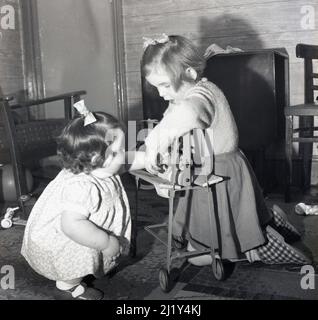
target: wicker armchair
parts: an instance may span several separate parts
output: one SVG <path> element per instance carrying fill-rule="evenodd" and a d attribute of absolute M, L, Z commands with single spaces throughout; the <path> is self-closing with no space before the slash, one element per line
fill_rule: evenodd
<path fill-rule="evenodd" d="M 28 194 L 26 178 L 23 169 L 46 157 L 51 156 L 56 154 L 56 144 L 55 139 L 61 130 L 72 117 L 72 105 L 81 99 L 81 95 L 85 95 L 86 91 L 78 91 L 37 100 L 20 102 L 19 104 L 12 104 L 12 98 L 6 97 L 0 97 L 0 117 L 2 124 L 0 122 L 0 162 L 5 163 L 11 163 L 13 167 L 14 177 L 18 202 L 22 212 L 22 216 L 25 220 L 27 216 L 25 208 L 26 203 L 32 197 Z M 60 119 L 31 120 L 29 116 L 29 111 L 32 106 L 40 106 L 57 101 L 64 101 L 64 117 Z M 25 120 L 21 123 L 15 120 L 15 111 L 24 109 L 27 116 Z"/>

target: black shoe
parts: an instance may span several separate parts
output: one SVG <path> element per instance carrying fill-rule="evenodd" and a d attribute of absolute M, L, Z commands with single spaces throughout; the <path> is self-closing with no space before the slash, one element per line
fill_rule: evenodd
<path fill-rule="evenodd" d="M 286 242 L 291 243 L 298 241 L 301 239 L 301 233 L 289 222 L 286 214 L 279 206 L 275 205 L 274 205 L 272 209 L 272 211 L 274 219 L 273 218 L 274 225 L 273 227 L 285 238 Z"/>

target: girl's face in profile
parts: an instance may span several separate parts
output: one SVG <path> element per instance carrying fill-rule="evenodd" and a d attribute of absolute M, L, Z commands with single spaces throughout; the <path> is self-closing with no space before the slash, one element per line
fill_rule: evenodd
<path fill-rule="evenodd" d="M 159 93 L 159 94 L 164 100 L 176 102 L 184 98 L 185 91 L 188 89 L 188 84 L 184 82 L 181 85 L 176 91 L 174 87 L 168 73 L 164 70 L 161 68 L 157 68 L 159 69 L 152 71 L 147 77 L 146 75 L 146 79 L 151 85 L 156 87 Z"/>

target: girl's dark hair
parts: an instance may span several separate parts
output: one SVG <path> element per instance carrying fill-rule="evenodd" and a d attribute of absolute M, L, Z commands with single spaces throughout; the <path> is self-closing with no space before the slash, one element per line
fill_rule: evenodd
<path fill-rule="evenodd" d="M 108 130 L 111 129 L 119 128 L 123 129 L 123 127 L 115 117 L 103 112 L 93 112 L 94 115 L 97 120 L 96 122 L 87 126 L 84 126 L 84 117 L 77 117 L 71 120 L 63 130 L 61 134 L 57 139 L 57 152 L 62 162 L 63 167 L 76 174 L 83 172 L 88 173 L 97 168 L 102 167 L 105 161 L 105 155 L 107 148 L 111 143 L 107 134 Z"/>
<path fill-rule="evenodd" d="M 174 88 L 177 90 L 180 86 L 183 80 L 189 80 L 185 72 L 187 68 L 192 67 L 197 73 L 199 78 L 201 78 L 206 65 L 206 60 L 195 45 L 191 41 L 186 38 L 181 36 L 171 35 L 168 41 L 164 43 L 156 42 L 148 46 L 144 52 L 141 62 L 141 71 L 144 78 L 157 68 L 162 68 L 170 75 Z"/>

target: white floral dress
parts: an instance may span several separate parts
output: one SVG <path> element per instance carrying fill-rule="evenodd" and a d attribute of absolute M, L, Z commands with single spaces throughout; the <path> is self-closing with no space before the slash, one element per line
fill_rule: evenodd
<path fill-rule="evenodd" d="M 74 210 L 85 216 L 97 225 L 119 237 L 121 243 L 129 244 L 131 236 L 131 220 L 128 199 L 119 176 L 113 176 L 106 179 L 100 179 L 84 173 L 76 175 L 66 170 L 62 170 L 58 175 L 47 187 L 41 195 L 33 208 L 27 223 L 24 236 L 21 253 L 33 269 L 40 274 L 51 280 L 73 280 L 91 274 L 101 276 L 109 271 L 111 266 L 109 257 L 104 257 L 100 251 L 83 246 L 75 242 L 65 235 L 61 229 L 61 213 L 69 209 L 74 212 Z"/>

